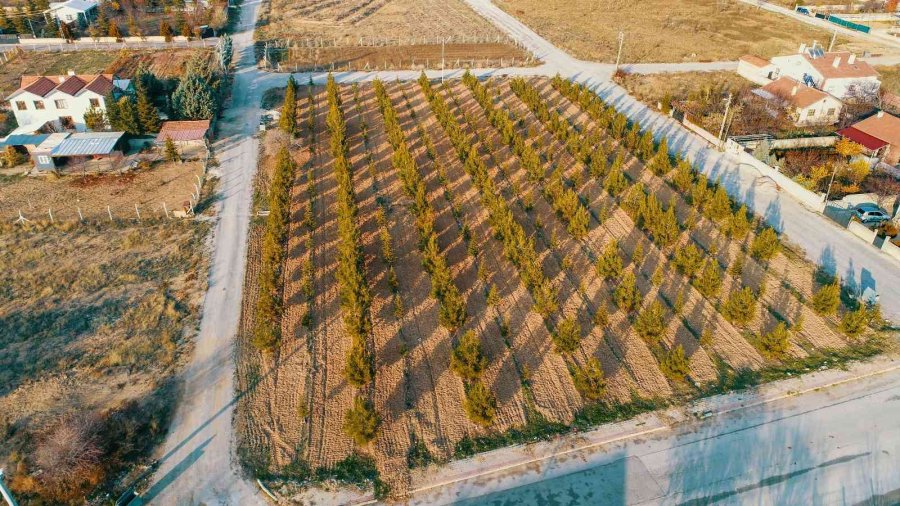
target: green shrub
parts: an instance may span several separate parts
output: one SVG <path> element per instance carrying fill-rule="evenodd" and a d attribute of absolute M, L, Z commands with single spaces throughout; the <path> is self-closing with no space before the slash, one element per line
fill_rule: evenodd
<path fill-rule="evenodd" d="M 451 369 L 464 380 L 472 381 L 478 379 L 487 365 L 487 360 L 482 352 L 480 339 L 472 329 L 463 334 L 453 351 L 451 357 Z"/>
<path fill-rule="evenodd" d="M 748 286 L 741 289 L 733 291 L 724 305 L 721 311 L 724 317 L 734 324 L 739 325 L 745 325 L 751 322 L 755 315 L 757 300 L 756 296 Z"/>
<path fill-rule="evenodd" d="M 636 286 L 636 280 L 633 272 L 627 272 L 622 278 L 620 283 L 616 288 L 614 294 L 614 299 L 617 306 L 627 312 L 631 312 L 637 309 L 641 304 L 642 296 Z"/>
<path fill-rule="evenodd" d="M 660 363 L 661 369 L 665 376 L 675 381 L 683 381 L 690 371 L 688 361 L 685 356 L 684 350 L 681 345 L 678 345 L 667 353 Z"/>
<path fill-rule="evenodd" d="M 681 160 L 677 165 L 675 173 L 673 177 L 673 182 L 675 186 L 682 194 L 686 194 L 690 190 L 694 180 L 693 170 L 689 162 L 685 160 Z"/>
<path fill-rule="evenodd" d="M 645 309 L 639 313 L 634 323 L 634 329 L 643 339 L 653 344 L 662 337 L 666 329 L 665 318 L 665 311 L 662 305 L 659 301 L 654 301 Z"/>
<path fill-rule="evenodd" d="M 566 318 L 559 322 L 552 336 L 556 352 L 559 353 L 571 353 L 575 351 L 580 344 L 581 335 L 581 328 L 577 321 L 573 318 Z"/>
<path fill-rule="evenodd" d="M 725 219 L 731 217 L 731 201 L 722 185 L 717 187 L 705 209 L 704 207 L 706 213 L 709 218 L 717 222 L 721 222 Z"/>
<path fill-rule="evenodd" d="M 616 241 L 612 240 L 605 246 L 601 255 L 597 260 L 595 267 L 597 275 L 605 279 L 613 279 L 617 278 L 621 275 L 623 267 L 623 263 L 618 251 L 618 245 Z"/>
<path fill-rule="evenodd" d="M 761 336 L 759 341 L 761 350 L 765 356 L 772 358 L 781 358 L 786 354 L 790 347 L 789 338 L 789 332 L 787 327 L 784 322 L 779 322 L 772 331 Z"/>
<path fill-rule="evenodd" d="M 493 394 L 479 381 L 471 384 L 466 391 L 466 396 L 464 402 L 464 408 L 469 419 L 475 423 L 484 426 L 489 426 L 493 421 L 496 409 L 496 400 Z"/>
<path fill-rule="evenodd" d="M 573 382 L 576 389 L 586 400 L 593 401 L 600 400 L 604 395 L 606 391 L 606 380 L 600 363 L 597 358 L 591 357 L 584 366 L 576 366 L 572 372 Z"/>
<path fill-rule="evenodd" d="M 354 399 L 353 407 L 347 412 L 343 428 L 345 433 L 352 437 L 357 444 L 361 445 L 365 445 L 375 438 L 380 422 L 380 418 L 369 400 L 359 396 Z"/>
<path fill-rule="evenodd" d="M 767 227 L 754 238 L 751 247 L 751 255 L 758 260 L 766 261 L 774 257 L 780 251 L 781 247 L 780 241 L 774 229 Z"/>
<path fill-rule="evenodd" d="M 817 291 L 812 298 L 811 305 L 814 310 L 819 314 L 825 316 L 834 314 L 837 310 L 840 304 L 840 285 L 836 278 L 832 283 L 824 286 Z"/>

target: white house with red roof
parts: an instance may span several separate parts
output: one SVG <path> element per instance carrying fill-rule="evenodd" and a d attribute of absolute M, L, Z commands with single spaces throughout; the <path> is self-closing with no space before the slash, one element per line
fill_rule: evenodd
<path fill-rule="evenodd" d="M 800 82 L 830 94 L 840 99 L 853 95 L 854 88 L 863 90 L 868 93 L 877 92 L 880 88 L 880 80 L 878 72 L 867 62 L 857 59 L 856 55 L 850 52 L 826 52 L 815 45 L 809 49 L 803 43 L 797 54 L 773 57 L 770 61 L 778 70 L 777 77 L 790 77 Z"/>
<path fill-rule="evenodd" d="M 879 158 L 890 166 L 900 164 L 900 118 L 880 110 L 877 113 L 844 129 L 837 131 L 839 135 L 863 146 L 864 151 L 867 155 Z"/>
<path fill-rule="evenodd" d="M 787 109 L 793 122 L 798 126 L 821 125 L 830 125 L 837 122 L 843 105 L 841 101 L 829 94 L 803 84 L 789 77 L 781 77 L 754 91 L 758 95 L 767 100 L 780 102 Z"/>
<path fill-rule="evenodd" d="M 19 126 L 13 133 L 32 133 L 44 129 L 48 125 L 53 131 L 71 130 L 82 131 L 86 130 L 84 118 L 85 113 L 92 108 L 106 111 L 105 97 L 111 93 L 117 95 L 127 92 L 131 85 L 130 80 L 119 80 L 112 74 L 76 75 L 73 71 L 64 76 L 22 76 L 19 88 L 7 98 Z"/>

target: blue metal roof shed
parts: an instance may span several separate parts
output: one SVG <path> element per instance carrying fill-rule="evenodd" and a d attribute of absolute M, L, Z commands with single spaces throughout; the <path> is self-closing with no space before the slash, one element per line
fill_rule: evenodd
<path fill-rule="evenodd" d="M 0 143 L 0 147 L 13 146 L 36 146 L 40 144 L 49 137 L 49 134 L 10 134 Z"/>
<path fill-rule="evenodd" d="M 90 156 L 109 155 L 116 150 L 117 145 L 124 135 L 124 132 L 83 132 L 72 134 L 61 142 L 51 151 L 50 156 L 55 157 Z"/>

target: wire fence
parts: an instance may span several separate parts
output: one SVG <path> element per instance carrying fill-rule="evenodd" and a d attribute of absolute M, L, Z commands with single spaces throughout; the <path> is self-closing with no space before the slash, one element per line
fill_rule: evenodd
<path fill-rule="evenodd" d="M 286 39 L 279 39 L 267 41 L 258 41 L 256 45 L 267 45 L 271 49 L 306 48 L 342 48 L 365 47 L 395 47 L 399 46 L 434 45 L 503 44 L 520 48 L 524 47 L 520 41 L 504 35 L 494 35 L 473 34 L 469 35 L 455 35 L 443 37 L 430 36 L 408 37 L 368 36 L 352 37 L 348 36 L 327 38 L 321 37 L 313 37 Z"/>

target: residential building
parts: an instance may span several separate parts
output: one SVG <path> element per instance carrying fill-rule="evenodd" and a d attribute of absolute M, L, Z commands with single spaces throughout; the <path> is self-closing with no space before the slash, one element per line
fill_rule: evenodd
<path fill-rule="evenodd" d="M 197 120 L 195 121 L 167 121 L 162 123 L 161 129 L 155 140 L 156 145 L 163 147 L 167 139 L 171 139 L 175 144 L 182 158 L 200 158 L 205 157 L 208 151 L 208 138 L 210 130 L 210 120 Z"/>
<path fill-rule="evenodd" d="M 79 75 L 70 72 L 65 76 L 22 76 L 19 88 L 7 98 L 19 126 L 13 133 L 32 133 L 40 131 L 86 130 L 84 115 L 91 107 L 106 111 L 105 97 L 111 93 L 118 95 L 130 90 L 130 80 L 117 80 L 113 74 Z"/>
<path fill-rule="evenodd" d="M 825 52 L 814 44 L 811 49 L 802 44 L 797 54 L 773 57 L 770 61 L 778 69 L 777 77 L 789 77 L 841 99 L 852 96 L 859 90 L 869 93 L 877 92 L 880 88 L 879 74 L 871 65 L 856 58 L 855 54 L 848 52 Z"/>
<path fill-rule="evenodd" d="M 123 162 L 125 146 L 124 132 L 88 132 L 70 133 L 69 132 L 51 134 L 31 152 L 32 158 L 38 170 L 67 170 L 74 171 L 95 172 L 115 169 Z"/>
<path fill-rule="evenodd" d="M 43 12 L 45 15 L 56 19 L 61 22 L 69 24 L 81 21 L 86 25 L 97 16 L 98 3 L 97 0 L 68 0 L 63 2 L 49 2 L 49 9 Z"/>
<path fill-rule="evenodd" d="M 865 153 L 869 156 L 879 158 L 884 162 L 890 165 L 897 165 L 900 161 L 900 118 L 880 110 L 875 114 L 848 127 L 838 131 L 838 134 L 863 146 Z"/>
<path fill-rule="evenodd" d="M 771 101 L 780 103 L 787 109 L 791 118 L 797 126 L 824 125 L 830 125 L 837 122 L 842 108 L 842 102 L 830 94 L 805 85 L 789 77 L 781 77 L 754 91 L 758 96 Z"/>

